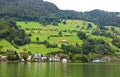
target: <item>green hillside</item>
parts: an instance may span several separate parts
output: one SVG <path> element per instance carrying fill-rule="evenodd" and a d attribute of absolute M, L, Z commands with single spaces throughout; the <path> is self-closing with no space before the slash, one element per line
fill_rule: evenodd
<path fill-rule="evenodd" d="M 62 43 L 60 43 L 61 40 L 65 40 L 70 44 L 75 45 L 77 43 L 81 45 L 83 44 L 83 40 L 81 40 L 75 35 L 77 35 L 77 31 L 82 31 L 86 33 L 89 39 L 90 38 L 97 39 L 101 39 L 105 40 L 106 43 L 110 43 L 112 42 L 112 38 L 104 36 L 101 36 L 93 35 L 92 32 L 97 29 L 97 26 L 94 24 L 90 22 L 83 21 L 77 20 L 67 20 L 66 23 L 67 24 L 59 23 L 58 26 L 49 25 L 45 26 L 41 26 L 43 25 L 37 22 L 17 22 L 17 24 L 20 28 L 24 29 L 27 34 L 31 34 L 30 39 L 31 37 L 32 42 L 40 42 L 47 41 L 51 43 L 55 43 L 56 44 L 60 47 Z M 59 30 L 62 30 L 62 37 L 59 36 L 58 33 Z M 87 29 L 88 24 L 92 24 L 92 28 L 91 29 Z M 36 40 L 36 37 L 39 37 L 39 41 Z M 119 49 L 114 47 L 113 47 L 113 49 Z M 79 25 L 79 28 L 76 26 Z M 116 29 L 118 29 L 117 27 Z M 49 36 L 49 40 L 48 38 Z M 108 30 L 109 32 L 109 29 Z"/>
<path fill-rule="evenodd" d="M 31 22 L 17 21 L 16 24 L 17 25 L 19 29 L 23 29 L 25 32 L 27 36 L 27 37 L 31 39 L 31 43 L 20 46 L 16 46 L 19 48 L 17 49 L 13 46 L 7 41 L 6 40 L 2 40 L 0 41 L 1 51 L 6 51 L 7 49 L 16 50 L 18 52 L 22 52 L 24 51 L 29 52 L 27 51 L 34 53 L 38 52 L 44 54 L 50 53 L 51 52 L 55 52 L 62 51 L 61 46 L 63 44 L 76 46 L 76 44 L 79 44 L 81 47 L 84 43 L 84 40 L 80 39 L 77 35 L 77 32 L 80 31 L 85 32 L 87 36 L 88 39 L 103 39 L 107 44 L 112 43 L 113 38 L 105 35 L 103 34 L 106 34 L 110 32 L 111 34 L 115 32 L 114 31 L 119 32 L 120 29 L 118 27 L 114 27 L 114 30 L 115 31 L 111 30 L 113 27 L 108 26 L 104 27 L 106 28 L 106 33 L 102 34 L 101 30 L 100 33 L 102 35 L 96 35 L 92 33 L 97 30 L 98 31 L 100 31 L 96 29 L 98 29 L 97 25 L 93 24 L 95 23 L 79 20 L 66 20 L 66 24 L 63 24 L 63 22 L 59 23 L 58 26 L 50 25 L 44 26 L 38 22 Z M 111 47 L 113 50 L 117 50 L 119 51 L 119 48 L 112 44 Z M 54 46 L 55 44 L 55 47 L 50 47 L 46 46 L 45 42 L 49 43 L 49 44 Z M 59 35 L 59 31 L 63 32 L 62 33 L 62 36 Z M 88 28 L 88 25 L 91 24 L 91 28 Z M 65 40 L 65 43 L 60 41 Z M 115 53 L 119 54 L 119 52 L 117 52 Z"/>
<path fill-rule="evenodd" d="M 21 28 L 25 30 L 27 34 L 31 34 L 33 36 L 30 36 L 30 37 L 32 41 L 32 42 L 36 42 L 36 37 L 40 37 L 39 38 L 41 42 L 45 40 L 46 40 L 52 43 L 55 43 L 60 44 L 60 41 L 63 40 L 63 39 L 68 41 L 70 45 L 71 44 L 76 45 L 74 44 L 78 43 L 82 44 L 82 40 L 79 39 L 76 35 L 76 31 L 80 31 L 78 30 L 82 29 L 82 27 L 86 28 L 86 26 L 89 22 L 82 21 L 76 20 L 67 20 L 67 21 L 65 25 L 61 23 L 58 24 L 58 26 L 49 25 L 45 26 L 43 26 L 37 22 L 27 22 L 27 24 L 24 22 L 17 22 L 17 25 Z M 59 37 L 58 33 L 59 31 L 60 30 L 64 31 L 62 33 L 62 37 Z M 80 25 L 80 27 L 78 28 L 75 27 L 78 25 Z M 48 37 L 50 37 L 49 41 L 48 39 Z M 90 31 L 89 29 L 88 33 Z M 85 25 L 82 24 L 87 24 Z M 84 28 L 83 31 L 85 30 Z M 94 27 L 95 29 L 95 26 Z"/>

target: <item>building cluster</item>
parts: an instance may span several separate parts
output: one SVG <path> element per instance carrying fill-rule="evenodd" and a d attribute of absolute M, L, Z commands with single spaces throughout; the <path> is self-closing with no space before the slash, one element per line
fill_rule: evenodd
<path fill-rule="evenodd" d="M 27 57 L 22 57 L 25 55 L 21 53 L 19 53 L 18 56 L 19 56 L 19 60 L 17 60 L 16 61 L 24 62 L 26 61 L 35 62 L 67 62 L 67 59 L 66 58 L 62 58 L 62 60 L 59 54 L 51 55 L 48 56 L 40 54 L 41 53 L 37 53 L 33 55 L 29 54 L 27 54 Z M 8 55 L 6 54 L 2 54 L 0 58 L 1 61 L 9 61 L 8 59 Z M 7 50 L 7 52 L 12 53 L 16 52 L 17 51 L 11 50 Z M 15 61 L 16 60 L 14 60 L 10 60 L 13 61 Z"/>

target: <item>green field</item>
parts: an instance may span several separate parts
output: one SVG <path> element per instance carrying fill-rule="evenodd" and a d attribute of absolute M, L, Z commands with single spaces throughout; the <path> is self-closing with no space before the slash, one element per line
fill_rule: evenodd
<path fill-rule="evenodd" d="M 75 45 L 77 43 L 81 45 L 82 43 L 83 45 L 83 41 L 81 40 L 77 37 L 77 32 L 75 31 L 82 31 L 86 32 L 88 37 L 90 38 L 103 39 L 108 43 L 109 43 L 113 40 L 112 39 L 107 37 L 101 36 L 96 36 L 91 34 L 91 32 L 97 28 L 97 26 L 93 23 L 85 21 L 77 20 L 67 20 L 65 26 L 63 23 L 59 23 L 58 26 L 49 25 L 45 26 L 44 26 L 41 24 L 37 22 L 27 22 L 27 23 L 23 21 L 18 21 L 16 22 L 18 27 L 25 30 L 26 34 L 30 34 L 32 35 L 28 37 L 31 38 L 32 43 L 33 42 L 41 42 L 45 41 L 45 40 L 49 42 L 50 43 L 59 45 L 58 46 L 58 48 L 46 48 L 46 46 L 42 44 L 35 44 L 33 43 L 22 46 L 19 46 L 17 50 L 14 46 L 13 46 L 7 41 L 3 39 L 4 40 L 0 40 L 0 44 L 3 44 L 1 45 L 0 46 L 3 46 L 2 51 L 6 51 L 7 49 L 11 49 L 15 50 L 19 52 L 25 51 L 29 51 L 33 53 L 40 52 L 38 53 L 44 54 L 52 52 L 60 51 L 60 47 L 62 43 L 61 44 L 61 40 L 66 40 L 68 43 L 69 44 Z M 87 27 L 88 23 L 92 24 L 92 29 L 87 29 Z M 62 31 L 62 36 L 59 36 L 58 32 L 61 31 Z M 36 40 L 36 37 L 39 37 L 39 40 Z M 113 49 L 119 49 L 117 48 L 113 46 Z M 76 26 L 79 25 L 79 28 Z M 120 30 L 120 29 L 116 29 L 119 30 Z M 49 36 L 49 40 L 48 38 Z"/>

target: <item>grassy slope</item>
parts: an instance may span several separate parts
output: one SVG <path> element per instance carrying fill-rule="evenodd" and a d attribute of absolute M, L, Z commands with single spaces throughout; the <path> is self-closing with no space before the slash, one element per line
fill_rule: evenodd
<path fill-rule="evenodd" d="M 2 46 L 4 47 L 0 50 L 5 51 L 8 49 L 9 50 L 18 50 L 7 41 L 3 39 L 1 40 L 0 41 L 0 46 Z"/>
<path fill-rule="evenodd" d="M 27 24 L 24 22 L 17 22 L 17 24 L 20 28 L 24 29 L 27 34 L 29 34 L 30 33 L 33 35 L 31 36 L 30 37 L 32 41 L 32 42 L 36 42 L 36 37 L 39 37 L 40 40 L 38 41 L 42 41 L 46 40 L 50 42 L 51 43 L 59 44 L 58 45 L 60 48 L 61 42 L 60 44 L 60 40 L 64 39 L 68 41 L 69 44 L 75 45 L 77 43 L 82 44 L 83 42 L 83 41 L 79 39 L 76 35 L 76 32 L 72 32 L 72 35 L 69 31 L 71 30 L 75 30 L 80 31 L 78 30 L 84 31 L 86 32 L 89 38 L 103 39 L 107 42 L 111 42 L 112 40 L 111 38 L 100 36 L 96 36 L 91 34 L 91 31 L 95 29 L 96 29 L 96 25 L 90 22 L 75 20 L 67 20 L 67 24 L 65 25 L 64 25 L 61 23 L 58 24 L 58 26 L 49 25 L 47 26 L 43 26 L 37 22 L 27 22 Z M 33 53 L 39 52 L 40 53 L 45 54 L 50 52 L 54 52 L 60 50 L 59 48 L 46 48 L 44 45 L 38 44 L 29 44 L 22 46 L 19 47 L 19 49 L 15 49 L 14 47 L 9 44 L 3 43 L 6 41 L 4 40 L 2 41 L 0 41 L 0 45 L 1 44 L 5 45 L 2 47 L 5 47 L 1 50 L 5 50 L 10 48 L 13 49 L 17 50 L 19 52 L 23 51 L 23 49 L 27 49 L 25 50 L 30 51 Z M 64 36 L 60 37 L 50 37 L 49 41 L 47 38 L 47 37 L 52 35 L 57 36 L 58 36 L 58 31 L 50 31 L 51 29 L 64 30 L 65 30 L 68 32 L 63 32 L 62 35 Z M 88 23 L 91 23 L 93 27 L 93 28 L 89 30 L 87 28 L 86 30 Z M 113 46 L 111 47 L 114 49 L 119 49 Z M 81 26 L 78 28 L 76 28 L 77 25 Z M 64 35 L 70 35 L 69 37 Z M 30 31 L 34 32 L 35 33 L 31 33 L 32 32 Z M 40 29 L 42 30 L 37 30 Z M 8 46 L 9 45 L 11 46 Z"/>
<path fill-rule="evenodd" d="M 28 22 L 27 24 L 24 22 L 17 22 L 18 27 L 19 26 L 27 32 L 25 33 L 31 33 L 31 31 L 34 31 L 34 34 L 33 32 L 31 37 L 30 37 L 32 41 L 32 42 L 36 42 L 36 37 L 39 37 L 40 41 L 42 41 L 46 40 L 50 42 L 51 43 L 53 43 L 58 44 L 59 48 L 61 44 L 60 41 L 60 40 L 64 39 L 68 41 L 69 44 L 71 44 L 75 45 L 77 43 L 81 44 L 83 43 L 82 40 L 79 39 L 76 35 L 76 33 L 72 33 L 72 35 L 70 32 L 67 31 L 71 30 L 80 30 L 75 27 L 78 25 L 80 25 L 82 27 L 81 25 L 83 24 L 83 21 L 73 20 L 75 21 L 67 20 L 67 24 L 65 25 L 64 25 L 61 23 L 58 24 L 58 26 L 49 25 L 47 26 L 43 26 L 37 22 Z M 20 47 L 19 51 L 21 51 L 25 48 L 29 51 L 34 52 L 32 53 L 39 52 L 43 54 L 47 54 L 46 53 L 57 51 L 61 49 L 57 48 L 47 48 L 43 45 L 33 44 L 30 44 Z M 65 30 L 68 30 L 66 31 L 68 32 L 63 32 L 62 35 L 64 36 L 60 37 L 50 37 L 49 41 L 47 38 L 47 37 L 52 35 L 57 36 L 58 36 L 58 31 L 50 31 L 49 29 Z M 72 36 L 67 37 L 64 35 L 70 35 Z M 32 30 L 34 29 L 43 29 L 41 30 Z M 87 22 L 86 23 L 87 25 Z M 27 30 L 28 29 L 30 30 Z"/>
<path fill-rule="evenodd" d="M 40 24 L 36 22 L 37 23 L 33 22 L 28 22 L 27 24 L 24 22 L 17 22 L 18 25 L 22 27 L 21 28 L 25 30 L 26 32 L 26 33 L 30 33 L 32 29 L 44 29 L 39 31 L 41 32 L 39 33 L 38 34 L 38 30 L 34 30 L 34 34 L 33 32 L 31 37 L 30 37 L 34 43 L 36 41 L 36 37 L 39 37 L 40 38 L 40 42 L 41 41 L 47 40 L 47 37 L 53 35 L 58 36 L 58 31 L 51 31 L 47 29 L 53 29 L 64 30 L 68 30 L 66 31 L 71 30 L 80 30 L 75 27 L 77 26 L 75 25 L 80 24 L 81 26 L 82 22 L 76 20 L 74 21 L 68 20 L 66 25 L 60 24 L 62 23 L 58 24 L 58 26 L 49 25 L 45 27 L 46 26 L 43 26 Z M 65 39 L 66 40 L 71 44 L 79 43 L 82 44 L 82 40 L 78 40 L 80 39 L 76 36 L 76 33 L 72 33 L 72 34 L 68 32 L 64 32 L 62 33 L 63 35 L 63 37 L 49 37 L 51 38 L 47 41 L 51 41 L 50 42 L 59 44 L 60 42 L 60 40 Z M 68 37 L 64 36 L 65 35 L 72 35 Z M 30 28 L 28 29 L 31 29 L 26 31 L 26 29 Z"/>

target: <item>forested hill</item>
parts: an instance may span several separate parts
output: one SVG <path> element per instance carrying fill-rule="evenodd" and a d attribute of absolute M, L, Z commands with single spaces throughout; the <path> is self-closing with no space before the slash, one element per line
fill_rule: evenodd
<path fill-rule="evenodd" d="M 1 17 L 6 16 L 8 16 L 16 18 L 20 20 L 20 19 L 25 20 L 40 21 L 44 23 L 45 21 L 52 22 L 54 20 L 58 19 L 58 13 L 60 10 L 53 4 L 48 2 L 44 2 L 41 0 L 0 0 L 0 15 Z"/>
<path fill-rule="evenodd" d="M 107 26 L 105 25 L 115 26 L 119 26 L 120 28 L 120 22 L 119 24 L 120 19 L 119 15 L 120 13 L 118 12 L 109 12 L 101 10 L 91 10 L 93 11 L 86 12 L 84 13 L 83 18 L 85 20 L 86 20 L 96 23 L 98 25 Z"/>
<path fill-rule="evenodd" d="M 78 12 L 71 10 L 61 10 L 54 5 L 54 4 L 49 2 L 45 2 L 42 0 L 0 0 L 0 17 L 8 16 L 13 17 L 18 20 L 33 21 L 39 21 L 40 23 L 47 24 L 51 24 L 51 22 L 53 23 L 60 22 L 62 18 L 63 19 L 78 19 L 90 21 L 101 26 L 101 25 L 105 26 L 106 25 L 119 26 L 120 28 L 120 22 L 119 24 L 120 18 L 118 15 L 120 14 L 119 12 L 108 12 L 100 10 L 94 10 L 87 12 Z"/>

